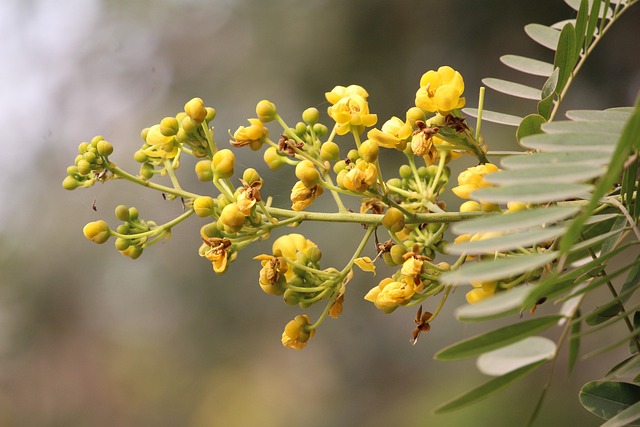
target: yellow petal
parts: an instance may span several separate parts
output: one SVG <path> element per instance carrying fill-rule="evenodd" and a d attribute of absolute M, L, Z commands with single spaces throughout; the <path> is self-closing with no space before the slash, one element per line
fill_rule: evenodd
<path fill-rule="evenodd" d="M 375 277 L 376 271 L 375 266 L 370 257 L 361 257 L 356 259 L 354 262 L 362 271 L 368 272 L 372 272 Z"/>

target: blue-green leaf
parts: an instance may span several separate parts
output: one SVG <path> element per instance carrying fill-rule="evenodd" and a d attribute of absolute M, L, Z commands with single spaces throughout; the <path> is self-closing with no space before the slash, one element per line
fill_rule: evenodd
<path fill-rule="evenodd" d="M 518 126 L 523 119 L 523 118 L 518 116 L 502 113 L 487 110 L 483 110 L 482 115 L 483 122 L 484 121 L 512 126 Z M 472 117 L 478 117 L 478 110 L 474 108 L 463 108 L 463 113 Z"/>
<path fill-rule="evenodd" d="M 513 96 L 526 99 L 539 100 L 541 99 L 541 90 L 536 88 L 513 82 L 501 79 L 491 78 L 486 78 L 482 80 L 485 85 L 499 92 Z"/>
<path fill-rule="evenodd" d="M 549 360 L 554 357 L 557 348 L 555 342 L 547 338 L 538 336 L 531 336 L 501 348 L 480 355 L 477 360 L 476 365 L 479 371 L 486 375 L 495 376 L 499 376 L 504 375 L 514 370 L 540 361 Z"/>
<path fill-rule="evenodd" d="M 540 24 L 529 24 L 524 27 L 526 34 L 535 41 L 543 46 L 555 51 L 560 37 L 560 31 L 554 29 Z"/>
<path fill-rule="evenodd" d="M 481 254 L 499 252 L 503 252 L 529 246 L 557 238 L 564 233 L 566 227 L 551 227 L 547 228 L 535 228 L 517 233 L 511 233 L 497 237 L 466 242 L 449 245 L 445 247 L 447 253 L 456 255 L 469 254 Z"/>
<path fill-rule="evenodd" d="M 509 67 L 528 74 L 547 77 L 550 76 L 554 69 L 553 64 L 530 58 L 516 55 L 503 55 L 499 60 Z"/>
<path fill-rule="evenodd" d="M 602 167 L 586 168 L 582 165 L 546 165 L 539 168 L 534 168 L 501 171 L 497 173 L 488 174 L 484 177 L 485 181 L 493 184 L 504 185 L 532 183 L 554 183 L 581 182 L 595 178 L 603 174 L 606 170 Z"/>
<path fill-rule="evenodd" d="M 519 256 L 510 256 L 492 261 L 488 261 L 473 263 L 467 263 L 458 269 L 454 271 L 443 273 L 440 277 L 441 283 L 452 285 L 457 285 L 468 284 L 472 282 L 482 282 L 496 280 L 524 273 L 541 267 L 553 261 L 557 258 L 557 253 L 553 252 L 525 255 Z"/>
<path fill-rule="evenodd" d="M 516 134 L 518 141 L 525 136 L 537 134 L 542 132 L 541 125 L 546 122 L 546 118 L 538 114 L 530 114 L 523 119 L 517 129 Z"/>
<path fill-rule="evenodd" d="M 458 360 L 478 356 L 482 354 L 508 345 L 543 331 L 556 324 L 563 317 L 559 315 L 548 315 L 534 318 L 518 322 L 514 324 L 496 329 L 483 334 L 472 337 L 447 347 L 436 353 L 435 358 L 438 360 L 447 361 Z"/>
<path fill-rule="evenodd" d="M 640 401 L 640 386 L 628 383 L 609 381 L 593 381 L 584 385 L 581 390 L 579 396 L 580 401 L 587 410 L 604 419 L 609 419 L 615 416 L 619 413 Z"/>
<path fill-rule="evenodd" d="M 568 118 L 575 121 L 607 121 L 605 122 L 618 121 L 625 122 L 629 120 L 631 112 L 615 110 L 571 110 L 566 112 L 567 119 Z"/>
<path fill-rule="evenodd" d="M 604 153 L 612 153 L 615 149 L 618 135 L 614 134 L 571 133 L 567 134 L 541 134 L 533 135 L 523 138 L 520 142 L 524 147 L 546 151 L 594 151 Z"/>
<path fill-rule="evenodd" d="M 502 231 L 514 231 L 547 224 L 551 224 L 571 217 L 579 212 L 580 208 L 573 206 L 553 206 L 546 208 L 541 208 L 525 210 L 503 215 L 498 214 L 465 221 L 457 223 L 452 226 L 452 231 L 457 234 Z"/>
<path fill-rule="evenodd" d="M 564 183 L 549 184 L 547 183 L 534 183 L 532 184 L 523 184 L 511 186 L 484 188 L 477 189 L 470 194 L 474 200 L 485 201 L 493 203 L 507 203 L 513 201 L 517 201 L 525 203 L 543 203 L 561 201 L 576 197 L 585 198 L 589 198 L 594 186 L 586 184 Z"/>
<path fill-rule="evenodd" d="M 522 304 L 530 290 L 527 286 L 520 286 L 508 290 L 502 291 L 490 297 L 473 304 L 463 305 L 455 311 L 456 318 L 461 321 L 482 321 L 494 319 L 502 317 L 520 312 Z"/>
<path fill-rule="evenodd" d="M 605 423 L 600 426 L 602 427 L 620 427 L 632 425 L 631 423 L 640 419 L 640 402 L 636 402 L 636 403 L 630 406 L 626 409 L 622 411 L 612 418 Z"/>
<path fill-rule="evenodd" d="M 554 60 L 554 67 L 559 69 L 558 82 L 556 89 L 556 93 L 561 93 L 569 79 L 573 73 L 573 69 L 577 61 L 576 46 L 576 35 L 574 26 L 569 23 L 562 27 Z"/>
<path fill-rule="evenodd" d="M 620 135 L 624 128 L 624 122 L 620 121 L 612 121 L 594 120 L 592 121 L 557 121 L 545 123 L 541 126 L 542 130 L 547 133 L 580 133 L 603 134 Z"/>
<path fill-rule="evenodd" d="M 578 152 L 579 151 L 565 152 L 560 151 L 556 152 L 548 152 L 528 154 L 514 155 L 506 157 L 501 160 L 501 164 L 504 168 L 515 169 L 520 169 L 537 168 L 546 165 L 580 165 L 585 167 L 600 166 L 608 164 L 608 157 L 599 152 L 586 151 Z"/>

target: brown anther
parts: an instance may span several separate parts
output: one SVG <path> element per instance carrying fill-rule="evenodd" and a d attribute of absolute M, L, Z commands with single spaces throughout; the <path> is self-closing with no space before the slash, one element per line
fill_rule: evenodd
<path fill-rule="evenodd" d="M 243 186 L 248 199 L 256 200 L 257 201 L 261 201 L 260 191 L 259 191 L 262 186 L 262 181 L 258 180 L 253 182 L 252 184 L 248 184 L 244 179 L 240 179 Z"/>
<path fill-rule="evenodd" d="M 470 129 L 466 123 L 465 124 L 465 119 L 460 117 L 456 117 L 450 114 L 445 117 L 445 124 L 449 126 L 454 129 L 457 133 L 461 133 Z"/>
<path fill-rule="evenodd" d="M 227 238 L 202 238 L 203 242 L 210 247 L 215 250 L 224 250 L 231 246 L 231 241 Z"/>
<path fill-rule="evenodd" d="M 414 321 L 416 325 L 412 332 L 412 337 L 411 342 L 414 346 L 421 332 L 425 332 L 429 331 L 431 327 L 429 323 L 433 313 L 425 311 L 423 314 L 422 310 L 422 306 L 420 306 L 416 314 Z"/>

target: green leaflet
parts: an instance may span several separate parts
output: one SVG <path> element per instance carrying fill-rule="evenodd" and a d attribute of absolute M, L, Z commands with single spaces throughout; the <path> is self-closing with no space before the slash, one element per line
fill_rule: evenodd
<path fill-rule="evenodd" d="M 530 114 L 523 119 L 517 129 L 516 134 L 517 140 L 520 141 L 525 136 L 537 134 L 542 132 L 542 124 L 546 122 L 546 118 L 538 114 Z"/>
<path fill-rule="evenodd" d="M 569 80 L 573 73 L 573 70 L 578 58 L 576 51 L 576 34 L 574 26 L 569 23 L 563 27 L 559 38 L 554 61 L 554 67 L 559 69 L 558 81 L 556 89 L 556 93 L 560 94 Z"/>
<path fill-rule="evenodd" d="M 588 121 L 558 121 L 546 123 L 541 126 L 543 131 L 546 133 L 581 133 L 604 134 L 620 135 L 622 133 L 625 123 L 621 121 L 593 120 Z"/>
<path fill-rule="evenodd" d="M 577 197 L 589 197 L 594 186 L 586 184 L 560 183 L 553 184 L 549 183 L 530 183 L 510 186 L 477 189 L 471 193 L 471 197 L 476 200 L 480 200 L 495 203 L 507 203 L 511 201 L 517 201 L 525 203 L 543 203 L 566 200 Z"/>
<path fill-rule="evenodd" d="M 502 317 L 520 312 L 522 303 L 531 289 L 527 286 L 518 287 L 503 291 L 496 294 L 475 304 L 470 304 L 464 305 L 457 309 L 455 313 L 456 318 L 461 321 L 480 321 L 489 320 Z"/>
<path fill-rule="evenodd" d="M 628 121 L 630 117 L 630 113 L 624 111 L 608 110 L 571 110 L 566 112 L 566 117 L 574 121 L 596 121 L 611 122 L 615 121 L 620 122 L 624 122 Z"/>
<path fill-rule="evenodd" d="M 487 261 L 475 263 L 467 263 L 458 269 L 454 271 L 443 273 L 440 277 L 441 283 L 452 285 L 468 284 L 472 282 L 482 282 L 502 279 L 534 270 L 543 266 L 553 261 L 557 258 L 557 253 L 552 252 L 548 253 L 513 256 L 498 259 L 494 261 Z"/>
<path fill-rule="evenodd" d="M 580 209 L 574 206 L 552 206 L 547 208 L 541 208 L 525 210 L 505 215 L 494 215 L 457 223 L 452 226 L 452 231 L 457 234 L 499 231 L 509 231 L 520 230 L 552 223 L 569 218 L 578 213 Z"/>
<path fill-rule="evenodd" d="M 483 110 L 482 115 L 483 122 L 485 121 L 512 126 L 518 126 L 524 118 L 513 115 L 486 110 Z M 478 117 L 478 110 L 474 108 L 463 108 L 463 113 L 472 117 Z"/>
<path fill-rule="evenodd" d="M 582 165 L 545 165 L 534 169 L 522 169 L 489 174 L 484 177 L 485 181 L 498 185 L 507 185 L 533 183 L 561 183 L 582 182 L 596 178 L 603 174 L 607 170 L 603 167 L 586 168 Z"/>
<path fill-rule="evenodd" d="M 483 354 L 478 357 L 476 364 L 479 371 L 485 375 L 498 376 L 504 375 L 512 371 L 539 361 L 550 360 L 555 356 L 557 348 L 555 342 L 547 338 L 538 336 L 531 336 L 506 346 Z"/>
<path fill-rule="evenodd" d="M 536 88 L 513 82 L 501 79 L 493 78 L 486 78 L 482 80 L 485 85 L 499 92 L 521 98 L 536 100 L 541 100 L 541 90 Z"/>
<path fill-rule="evenodd" d="M 468 254 L 488 254 L 496 252 L 503 252 L 516 249 L 523 247 L 528 247 L 557 238 L 564 233 L 566 227 L 558 226 L 560 227 L 539 228 L 541 227 L 531 229 L 517 233 L 510 233 L 502 236 L 486 239 L 453 244 L 446 246 L 446 253 L 457 255 Z"/>
<path fill-rule="evenodd" d="M 605 419 L 609 419 L 640 401 L 640 386 L 628 383 L 609 381 L 592 381 L 584 385 L 581 390 L 579 396 L 580 401 L 584 407 L 595 415 Z"/>
<path fill-rule="evenodd" d="M 501 165 L 505 168 L 514 169 L 537 168 L 546 165 L 579 165 L 584 167 L 599 166 L 608 164 L 608 157 L 599 152 L 586 151 L 578 152 L 546 152 L 530 154 L 513 155 L 506 157 L 501 160 Z"/>
<path fill-rule="evenodd" d="M 469 391 L 460 396 L 445 403 L 437 407 L 434 412 L 437 414 L 449 412 L 474 403 L 488 396 L 492 393 L 506 386 L 533 371 L 546 362 L 543 360 L 517 369 L 499 377 L 493 379 L 485 383 L 480 386 Z"/>
<path fill-rule="evenodd" d="M 524 138 L 519 142 L 525 147 L 545 151 L 595 151 L 605 153 L 614 153 L 619 134 L 602 134 L 580 133 L 557 133 L 555 134 L 542 134 L 532 135 Z"/>
<path fill-rule="evenodd" d="M 524 27 L 526 34 L 536 42 L 543 46 L 555 51 L 560 37 L 560 31 L 544 25 L 538 24 L 529 24 Z"/>
<path fill-rule="evenodd" d="M 530 58 L 516 55 L 503 55 L 500 59 L 500 61 L 509 67 L 524 73 L 540 76 L 549 77 L 553 71 L 554 67 L 553 64 Z"/>
<path fill-rule="evenodd" d="M 543 331 L 556 324 L 564 316 L 558 315 L 548 315 L 517 322 L 511 325 L 490 331 L 486 333 L 461 341 L 445 348 L 438 352 L 434 357 L 438 360 L 448 361 L 457 360 L 478 356 L 482 354 L 508 345 Z"/>
<path fill-rule="evenodd" d="M 635 403 L 626 409 L 622 411 L 602 425 L 601 427 L 619 427 L 631 425 L 631 423 L 640 419 L 640 401 Z"/>

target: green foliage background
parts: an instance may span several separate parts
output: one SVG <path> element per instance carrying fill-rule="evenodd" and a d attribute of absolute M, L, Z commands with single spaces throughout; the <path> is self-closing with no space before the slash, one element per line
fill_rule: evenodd
<path fill-rule="evenodd" d="M 414 310 L 401 310 L 387 317 L 362 300 L 373 279 L 358 274 L 346 297 L 345 312 L 338 321 L 328 321 L 303 353 L 284 350 L 278 336 L 292 312 L 277 300 L 265 297 L 257 285 L 258 265 L 250 257 L 269 250 L 270 243 L 246 249 L 223 277 L 197 256 L 199 220 L 175 229 L 172 239 L 133 262 L 107 247 L 95 247 L 81 235 L 82 223 L 109 216 L 117 204 L 133 205 L 158 218 L 179 212 L 181 206 L 119 183 L 82 192 L 65 193 L 60 184 L 68 158 L 78 144 L 99 132 L 115 144 L 118 164 L 133 166 L 135 161 L 124 157 L 140 144 L 139 129 L 179 110 L 187 99 L 197 95 L 218 110 L 217 141 L 252 115 L 257 100 L 272 99 L 291 123 L 307 105 L 325 109 L 323 94 L 337 84 L 360 84 L 369 91 L 371 108 L 382 120 L 411 106 L 421 73 L 447 63 L 464 75 L 468 106 L 475 106 L 481 77 L 512 77 L 497 57 L 510 52 L 547 60 L 552 53 L 534 45 L 521 30 L 529 22 L 549 24 L 570 16 L 572 10 L 559 0 L 534 2 L 337 1 L 333 0 L 291 1 L 68 1 L 61 2 L 8 0 L 0 8 L 6 38 L 0 44 L 5 59 L 0 115 L 2 137 L 0 228 L 0 426 L 243 426 L 438 425 L 513 426 L 525 421 L 546 378 L 541 375 L 528 378 L 474 407 L 435 418 L 430 413 L 437 404 L 481 382 L 472 361 L 445 363 L 433 361 L 433 354 L 444 346 L 482 331 L 483 325 L 457 323 L 449 309 L 415 347 L 408 345 Z M 565 107 L 596 109 L 633 104 L 640 84 L 636 58 L 622 47 L 637 39 L 640 17 L 634 8 L 605 38 L 570 91 Z M 568 378 L 560 365 L 538 425 L 598 425 L 601 421 L 582 409 L 576 397 L 582 383 L 605 373 L 614 355 L 609 353 L 587 361 Z M 349 225 L 336 225 L 328 229 L 305 224 L 303 231 L 323 249 L 328 265 L 350 256 L 340 248 L 349 244 Z M 513 129 L 485 124 L 483 132 L 491 149 L 514 149 Z M 488 91 L 485 106 L 492 110 L 527 114 L 526 105 Z M 265 189 L 286 201 L 293 177 L 264 172 Z M 261 162 L 259 155 L 242 151 L 238 160 L 249 167 Z M 461 291 L 447 305 L 451 310 L 465 301 Z M 585 353 L 596 344 L 584 339 Z"/>

